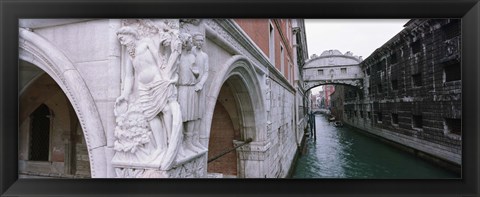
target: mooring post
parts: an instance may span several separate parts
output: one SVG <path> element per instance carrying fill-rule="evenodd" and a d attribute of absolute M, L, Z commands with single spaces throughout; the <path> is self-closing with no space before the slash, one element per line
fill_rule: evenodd
<path fill-rule="evenodd" d="M 311 133 L 313 137 L 314 136 L 314 132 L 313 134 L 314 131 L 313 128 L 314 130 L 313 125 L 313 114 L 311 111 L 308 118 L 308 123 L 310 126 L 310 135 Z"/>
<path fill-rule="evenodd" d="M 316 141 L 316 137 L 317 139 L 316 134 L 316 127 L 315 114 L 312 113 L 313 128 L 313 133 L 314 131 L 313 135 L 314 137 L 314 141 Z"/>

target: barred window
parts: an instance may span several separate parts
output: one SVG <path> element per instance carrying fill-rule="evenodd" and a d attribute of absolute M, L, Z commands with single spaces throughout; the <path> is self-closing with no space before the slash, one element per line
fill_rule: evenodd
<path fill-rule="evenodd" d="M 392 124 L 398 125 L 398 114 L 394 113 L 390 114 L 392 115 Z"/>
<path fill-rule="evenodd" d="M 445 66 L 444 69 L 444 81 L 447 82 L 461 80 L 461 67 L 459 62 L 457 62 L 457 63 Z"/>
<path fill-rule="evenodd" d="M 419 73 L 417 74 L 412 75 L 412 83 L 414 87 L 417 87 L 422 86 L 422 75 Z"/>
<path fill-rule="evenodd" d="M 395 80 L 391 80 L 392 91 L 393 90 L 398 90 L 398 81 L 396 78 Z"/>
<path fill-rule="evenodd" d="M 29 146 L 29 160 L 38 161 L 49 161 L 50 137 L 50 110 L 46 105 L 42 104 L 32 113 L 30 117 L 31 121 L 30 137 Z"/>
<path fill-rule="evenodd" d="M 377 112 L 377 122 L 380 123 L 383 121 L 382 117 L 382 113 L 381 112 Z"/>
<path fill-rule="evenodd" d="M 319 69 L 318 71 L 318 75 L 324 75 L 324 73 L 323 69 Z"/>
<path fill-rule="evenodd" d="M 448 132 L 451 133 L 455 134 L 460 135 L 462 134 L 461 125 L 461 119 L 459 119 L 445 118 L 445 122 L 447 127 Z"/>
<path fill-rule="evenodd" d="M 389 60 L 389 64 L 394 64 L 398 62 L 397 58 L 397 54 L 395 53 L 394 53 L 390 55 Z"/>
<path fill-rule="evenodd" d="M 423 119 L 421 115 L 412 115 L 412 123 L 414 128 L 423 128 Z"/>
<path fill-rule="evenodd" d="M 416 41 L 415 43 L 414 41 L 411 45 L 412 53 L 415 54 L 421 51 L 421 49 L 422 45 L 421 45 L 420 41 Z"/>
<path fill-rule="evenodd" d="M 380 84 L 378 84 L 377 87 L 377 93 L 382 93 L 383 91 L 382 85 Z"/>
<path fill-rule="evenodd" d="M 446 25 L 442 27 L 442 29 L 445 35 L 445 38 L 448 40 L 460 35 L 461 29 L 460 23 L 458 19 L 452 19 L 451 22 Z"/>

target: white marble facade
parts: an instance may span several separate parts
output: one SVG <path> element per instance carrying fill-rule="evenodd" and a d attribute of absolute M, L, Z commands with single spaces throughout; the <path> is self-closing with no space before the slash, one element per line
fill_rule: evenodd
<path fill-rule="evenodd" d="M 272 66 L 258 48 L 250 49 L 254 44 L 246 44 L 246 36 L 232 20 L 194 19 L 140 19 L 52 20 L 20 20 L 20 59 L 39 67 L 55 80 L 68 97 L 80 121 L 88 149 L 92 177 L 99 178 L 196 178 L 207 177 L 208 144 L 214 108 L 222 85 L 228 80 L 235 76 L 231 83 L 237 87 L 236 98 L 241 105 L 242 136 L 254 139 L 250 144 L 237 150 L 238 160 L 238 177 L 256 178 L 285 177 L 290 169 L 305 126 L 303 118 L 296 113 L 299 103 L 295 101 L 299 94 L 293 86 L 286 83 L 281 74 L 270 71 Z"/>

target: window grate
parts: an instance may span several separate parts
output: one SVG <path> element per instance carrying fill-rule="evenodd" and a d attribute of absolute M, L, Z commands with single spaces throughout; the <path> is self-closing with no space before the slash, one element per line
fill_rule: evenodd
<path fill-rule="evenodd" d="M 393 80 L 391 81 L 392 89 L 393 90 L 398 90 L 398 80 Z"/>
<path fill-rule="evenodd" d="M 460 25 L 459 20 L 452 20 L 452 21 L 443 27 L 442 29 L 445 35 L 445 38 L 448 40 L 460 35 Z"/>
<path fill-rule="evenodd" d="M 418 87 L 422 86 L 422 75 L 419 73 L 417 74 L 412 75 L 412 82 L 414 87 Z"/>
<path fill-rule="evenodd" d="M 461 119 L 456 119 L 446 118 L 445 120 L 447 128 L 449 133 L 451 133 L 455 134 L 460 135 L 462 134 L 461 125 Z"/>
<path fill-rule="evenodd" d="M 444 70 L 445 82 L 447 82 L 461 80 L 461 68 L 460 63 L 456 63 L 444 67 Z"/>
<path fill-rule="evenodd" d="M 392 124 L 397 124 L 398 126 L 398 114 L 392 113 Z"/>
<path fill-rule="evenodd" d="M 421 115 L 413 115 L 412 118 L 413 127 L 416 128 L 423 128 L 423 120 Z"/>
<path fill-rule="evenodd" d="M 412 53 L 415 54 L 421 51 L 421 46 L 422 46 L 420 42 L 421 41 L 415 41 L 417 42 L 413 42 L 411 45 Z"/>

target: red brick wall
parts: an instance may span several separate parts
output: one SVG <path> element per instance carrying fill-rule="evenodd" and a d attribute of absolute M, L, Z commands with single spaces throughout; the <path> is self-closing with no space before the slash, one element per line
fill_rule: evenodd
<path fill-rule="evenodd" d="M 275 31 L 274 37 L 275 47 L 275 67 L 281 72 L 281 59 L 283 58 L 284 65 L 284 69 L 283 74 L 290 83 L 294 83 L 289 77 L 289 73 L 293 72 L 289 65 L 290 63 L 287 58 L 288 56 L 291 62 L 293 58 L 291 42 L 288 35 L 291 30 L 291 23 L 287 23 L 287 19 L 233 19 L 262 51 L 268 56 L 270 56 L 269 51 L 269 25 L 271 21 Z M 284 55 L 285 56 L 281 57 L 280 43 L 282 43 L 284 50 Z M 277 21 L 278 25 L 274 22 Z"/>
<path fill-rule="evenodd" d="M 217 102 L 214 111 L 210 135 L 208 156 L 211 158 L 225 151 L 234 147 L 233 142 L 235 135 L 234 127 L 229 115 L 224 107 L 221 103 Z M 231 175 L 237 175 L 237 158 L 236 153 L 237 152 L 233 151 L 208 164 L 208 172 L 213 172 Z"/>
<path fill-rule="evenodd" d="M 243 30 L 268 57 L 269 54 L 269 20 L 267 19 L 234 19 L 234 20 Z"/>

